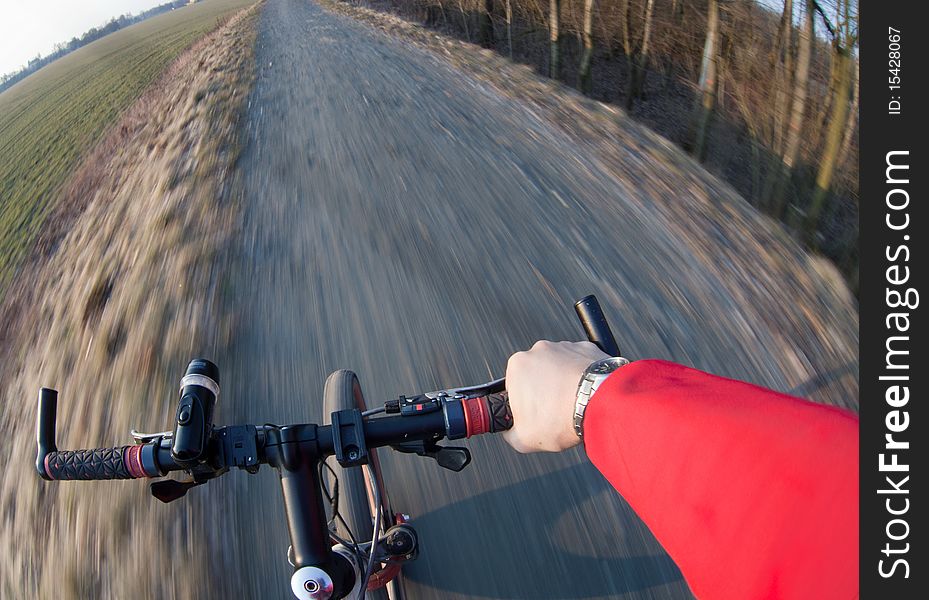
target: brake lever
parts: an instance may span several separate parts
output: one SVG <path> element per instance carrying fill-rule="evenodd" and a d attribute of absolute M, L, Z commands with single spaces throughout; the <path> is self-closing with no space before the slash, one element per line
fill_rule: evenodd
<path fill-rule="evenodd" d="M 472 386 L 466 386 L 430 392 L 424 395 L 430 398 L 448 397 L 457 398 L 475 398 L 501 392 L 505 390 L 505 378 L 499 378 L 486 383 Z"/>
<path fill-rule="evenodd" d="M 148 433 L 140 432 L 134 429 L 131 429 L 130 434 L 136 445 L 143 445 L 154 441 L 159 438 L 166 439 L 173 439 L 173 431 L 166 431 L 154 433 Z"/>

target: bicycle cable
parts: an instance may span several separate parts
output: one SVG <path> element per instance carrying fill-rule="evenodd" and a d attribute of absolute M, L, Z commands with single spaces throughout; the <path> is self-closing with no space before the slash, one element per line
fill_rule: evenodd
<path fill-rule="evenodd" d="M 379 531 L 381 524 L 381 518 L 382 514 L 380 492 L 378 482 L 375 477 L 372 487 L 374 491 L 374 506 L 376 506 L 371 546 L 369 550 L 369 558 L 361 589 L 363 599 L 367 594 L 367 585 L 373 569 L 379 536 Z M 369 465 L 363 465 L 362 468 L 365 472 L 366 476 L 371 480 L 372 476 Z"/>
<path fill-rule="evenodd" d="M 338 510 L 339 480 L 338 476 L 327 461 L 321 461 L 318 466 L 321 488 L 332 510 L 333 515 L 328 524 L 331 526 L 329 532 L 331 537 L 343 545 L 352 549 L 355 554 L 360 553 L 360 545 L 356 539 L 354 533 L 348 525 Z M 333 528 L 337 519 L 345 529 L 351 541 L 346 540 L 337 534 Z M 329 471 L 334 480 L 333 493 L 330 494 L 328 484 L 323 476 L 322 470 L 324 466 Z"/>

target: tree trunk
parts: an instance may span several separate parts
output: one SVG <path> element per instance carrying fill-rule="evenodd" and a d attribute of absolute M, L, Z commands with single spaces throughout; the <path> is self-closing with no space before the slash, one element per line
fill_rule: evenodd
<path fill-rule="evenodd" d="M 433 5 L 428 5 L 423 8 L 423 20 L 425 25 L 430 26 L 434 26 L 436 22 L 437 7 Z"/>
<path fill-rule="evenodd" d="M 620 11 L 622 15 L 622 42 L 624 54 L 628 57 L 631 55 L 632 51 L 630 29 L 630 17 L 631 19 L 629 0 L 621 0 L 620 7 Z"/>
<path fill-rule="evenodd" d="M 763 188 L 760 195 L 760 204 L 774 212 L 778 193 L 777 188 L 781 178 L 781 158 L 783 154 L 788 120 L 790 97 L 789 91 L 793 88 L 793 64 L 794 51 L 793 36 L 793 0 L 785 0 L 777 37 L 774 57 L 772 62 L 773 104 L 771 142 Z"/>
<path fill-rule="evenodd" d="M 788 168 L 794 168 L 799 151 L 800 139 L 807 105 L 806 101 L 808 92 L 810 66 L 812 53 L 812 41 L 815 35 L 812 7 L 812 2 L 808 0 L 805 18 L 800 34 L 796 71 L 793 83 L 793 92 L 785 146 L 783 154 L 783 161 Z"/>
<path fill-rule="evenodd" d="M 508 51 L 510 59 L 514 58 L 513 57 L 512 32 L 512 9 L 511 0 L 506 0 L 505 8 L 506 12 L 507 34 Z"/>
<path fill-rule="evenodd" d="M 642 96 L 649 59 L 649 47 L 652 24 L 652 20 L 654 0 L 646 0 L 642 43 L 632 62 L 632 70 L 629 93 L 627 94 L 626 105 L 627 110 L 632 108 L 635 100 L 639 99 Z"/>
<path fill-rule="evenodd" d="M 852 103 L 848 113 L 844 136 L 839 153 L 837 165 L 841 166 L 847 158 L 850 150 L 851 142 L 857 127 L 860 97 L 860 85 L 859 81 L 860 69 L 860 65 L 859 61 L 852 59 L 855 63 L 853 79 L 854 83 Z"/>
<path fill-rule="evenodd" d="M 593 39 L 592 32 L 594 0 L 585 0 L 584 7 L 582 33 L 583 51 L 578 72 L 578 87 L 580 91 L 586 94 L 590 93 L 591 81 L 591 68 L 593 49 Z"/>
<path fill-rule="evenodd" d="M 850 56 L 848 50 L 837 45 L 834 54 L 837 71 L 837 79 L 836 92 L 832 102 L 833 109 L 830 117 L 825 144 L 816 180 L 816 188 L 807 214 L 804 228 L 805 238 L 811 245 L 815 246 L 815 233 L 819 225 L 819 221 L 830 188 L 837 163 L 850 103 L 850 95 L 852 72 L 851 66 L 854 58 Z"/>
<path fill-rule="evenodd" d="M 462 17 L 462 21 L 465 31 L 468 42 L 471 42 L 472 40 L 468 23 L 468 18 L 467 14 L 464 9 L 463 2 L 462 0 L 458 0 L 459 11 L 460 11 Z"/>
<path fill-rule="evenodd" d="M 708 134 L 715 106 L 717 84 L 719 20 L 718 5 L 718 0 L 708 0 L 708 18 L 707 32 L 701 67 L 701 74 L 699 84 L 700 93 L 693 127 L 694 135 L 691 149 L 694 156 L 701 162 L 705 159 Z"/>
<path fill-rule="evenodd" d="M 560 75 L 560 55 L 559 51 L 560 33 L 559 21 L 561 0 L 550 0 L 550 78 L 558 80 Z"/>
<path fill-rule="evenodd" d="M 782 217 L 787 204 L 786 198 L 799 151 L 806 109 L 810 66 L 812 51 L 812 44 L 815 34 L 813 4 L 812 0 L 806 0 L 804 19 L 800 32 L 796 74 L 794 82 L 791 107 L 786 142 L 782 156 L 774 200 L 774 215 Z"/>
<path fill-rule="evenodd" d="M 632 68 L 632 63 L 631 59 L 632 51 L 630 28 L 631 13 L 629 0 L 621 0 L 620 5 L 620 12 L 622 16 L 622 29 L 621 27 L 623 52 L 627 67 L 626 71 L 627 77 L 627 85 L 631 78 Z"/>
<path fill-rule="evenodd" d="M 821 136 L 828 126 L 828 121 L 832 111 L 832 102 L 835 96 L 835 92 L 837 87 L 837 77 L 836 66 L 833 60 L 830 65 L 829 78 L 829 83 L 824 100 L 819 108 L 816 121 L 819 128 L 817 133 L 817 137 Z M 833 47 L 833 52 L 836 50 Z"/>
<path fill-rule="evenodd" d="M 779 157 L 783 152 L 784 133 L 787 127 L 789 102 L 790 98 L 788 91 L 792 88 L 793 64 L 793 23 L 792 19 L 793 7 L 793 0 L 785 0 L 778 36 L 777 60 L 774 73 L 775 96 L 774 105 L 774 151 Z"/>
<path fill-rule="evenodd" d="M 494 28 L 492 19 L 493 7 L 493 0 L 484 0 L 484 9 L 480 16 L 480 37 L 482 46 L 487 47 L 493 47 L 495 42 L 494 37 Z"/>

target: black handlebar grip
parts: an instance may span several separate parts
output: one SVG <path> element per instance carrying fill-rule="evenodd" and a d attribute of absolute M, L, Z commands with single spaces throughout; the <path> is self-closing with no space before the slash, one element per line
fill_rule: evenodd
<path fill-rule="evenodd" d="M 47 454 L 44 463 L 46 473 L 52 480 L 97 480 L 130 479 L 148 476 L 142 464 L 141 453 L 143 446 L 122 446 L 122 447 L 87 449 L 68 451 L 54 451 Z"/>
<path fill-rule="evenodd" d="M 610 356 L 621 356 L 620 350 L 597 299 L 594 295 L 588 295 L 575 303 L 575 309 L 584 329 L 589 341 L 595 344 L 604 352 Z"/>
<path fill-rule="evenodd" d="M 508 430 L 513 426 L 513 419 L 509 404 L 507 391 L 504 391 L 499 393 L 491 394 L 485 397 L 489 409 L 491 426 L 490 432 L 495 433 Z"/>
<path fill-rule="evenodd" d="M 466 432 L 466 437 L 488 433 L 496 433 L 510 429 L 513 424 L 513 418 L 509 405 L 507 391 L 462 400 L 462 407 L 464 411 Z"/>

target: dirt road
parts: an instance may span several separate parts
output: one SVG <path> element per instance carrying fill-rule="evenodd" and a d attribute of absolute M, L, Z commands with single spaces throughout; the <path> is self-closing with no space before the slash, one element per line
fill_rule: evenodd
<path fill-rule="evenodd" d="M 784 357 L 780 314 L 754 321 L 752 288 L 736 298 L 719 278 L 753 275 L 727 273 L 726 225 L 706 237 L 720 249 L 712 261 L 700 256 L 636 190 L 650 186 L 674 187 L 674 182 L 637 178 L 648 166 L 630 164 L 625 178 L 611 172 L 530 108 L 507 98 L 429 54 L 302 0 L 268 0 L 260 20 L 257 47 L 258 78 L 249 104 L 247 148 L 238 166 L 246 201 L 236 279 L 225 294 L 237 313 L 234 352 L 223 359 L 222 421 L 289 422 L 320 419 L 322 385 L 329 371 L 347 367 L 359 373 L 369 399 L 486 380 L 502 374 L 507 356 L 539 339 L 580 339 L 570 302 L 592 291 L 601 297 L 623 350 L 630 357 L 658 356 L 787 390 L 807 381 L 806 372 L 857 375 L 851 310 L 824 297 L 823 318 L 838 322 L 831 352 L 809 351 L 796 339 L 797 353 Z M 405 455 L 388 460 L 390 493 L 395 506 L 412 514 L 419 526 L 424 556 L 408 569 L 407 586 L 412 598 L 673 598 L 690 596 L 681 576 L 650 534 L 579 452 L 558 456 L 518 456 L 496 438 L 472 441 L 473 465 L 460 475 L 442 471 L 429 461 Z M 216 483 L 220 526 L 236 533 L 222 537 L 213 554 L 229 590 L 248 598 L 287 597 L 286 530 L 274 474 L 253 478 L 237 475 Z M 784 315 L 789 315 L 792 289 L 766 291 L 784 298 Z"/>

